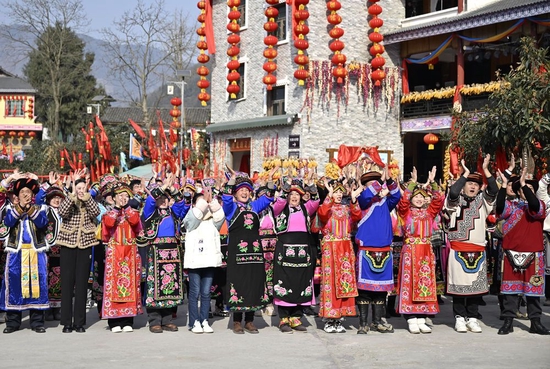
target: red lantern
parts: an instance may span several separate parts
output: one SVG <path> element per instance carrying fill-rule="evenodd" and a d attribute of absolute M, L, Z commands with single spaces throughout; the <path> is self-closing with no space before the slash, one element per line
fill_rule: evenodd
<path fill-rule="evenodd" d="M 303 85 L 304 84 L 304 80 L 308 78 L 309 77 L 309 73 L 307 70 L 303 69 L 299 69 L 294 72 L 294 77 L 299 80 L 299 85 Z"/>
<path fill-rule="evenodd" d="M 337 78 L 337 83 L 343 83 L 343 79 L 345 78 L 347 74 L 347 70 L 343 67 L 342 66 L 338 66 L 334 68 L 332 72 L 333 76 Z"/>
<path fill-rule="evenodd" d="M 197 21 L 200 23 L 204 23 L 206 19 L 206 15 L 205 14 L 201 14 L 197 17 Z"/>
<path fill-rule="evenodd" d="M 382 81 L 385 77 L 385 72 L 381 69 L 376 69 L 378 70 L 374 70 L 371 74 L 371 78 L 375 81 L 375 86 L 381 86 L 381 79 Z"/>
<path fill-rule="evenodd" d="M 379 43 L 383 41 L 383 35 L 377 32 L 371 32 L 373 33 L 369 34 L 369 40 L 374 43 Z"/>
<path fill-rule="evenodd" d="M 205 27 L 201 27 L 197 29 L 196 33 L 200 36 L 206 36 L 206 29 Z"/>
<path fill-rule="evenodd" d="M 227 80 L 231 82 L 235 82 L 239 80 L 240 78 L 240 73 L 236 71 L 231 71 L 227 76 Z"/>
<path fill-rule="evenodd" d="M 294 5 L 293 13 L 297 23 L 294 29 L 295 36 L 294 47 L 298 49 L 297 56 L 294 60 L 302 63 L 309 62 L 309 58 L 305 57 L 305 50 L 309 49 L 309 44 L 305 37 L 305 35 L 309 33 L 309 29 L 305 23 L 305 22 L 310 16 L 309 12 L 306 8 L 306 5 L 309 4 L 309 0 L 294 0 L 293 7 Z M 297 64 L 299 65 L 298 69 L 294 72 L 294 76 L 298 81 L 298 85 L 302 87 L 305 83 L 305 79 L 309 78 L 309 72 L 305 69 L 304 64 Z"/>
<path fill-rule="evenodd" d="M 18 131 L 18 136 L 20 137 L 24 137 L 25 136 L 25 132 L 24 131 L 20 131 L 19 133 Z"/>
<path fill-rule="evenodd" d="M 197 81 L 197 87 L 199 87 L 201 89 L 207 89 L 210 85 L 209 81 L 204 79 L 205 80 L 200 79 L 202 80 Z"/>
<path fill-rule="evenodd" d="M 339 40 L 334 40 L 329 46 L 330 50 L 334 52 L 341 51 L 344 47 L 345 46 L 343 42 Z"/>
<path fill-rule="evenodd" d="M 383 20 L 377 17 L 373 17 L 369 22 L 369 27 L 373 28 L 373 29 L 382 27 L 384 23 Z"/>
<path fill-rule="evenodd" d="M 170 100 L 171 105 L 176 106 L 180 106 L 182 103 L 182 99 L 179 97 L 175 97 Z"/>
<path fill-rule="evenodd" d="M 239 85 L 235 84 L 229 84 L 226 89 L 233 99 L 237 97 L 235 96 L 240 92 L 240 88 Z"/>
<path fill-rule="evenodd" d="M 374 58 L 373 58 L 371 62 L 371 66 L 375 69 L 383 67 L 385 63 L 385 59 L 382 57 L 378 56 Z"/>
<path fill-rule="evenodd" d="M 304 39 L 299 39 L 301 38 L 297 39 L 296 39 L 294 44 L 297 49 L 304 50 L 308 49 L 309 45 L 308 41 Z"/>
<path fill-rule="evenodd" d="M 205 66 L 201 66 L 197 68 L 197 74 L 204 77 L 208 75 L 209 73 L 209 69 Z"/>
<path fill-rule="evenodd" d="M 294 28 L 295 33 L 298 35 L 307 35 L 309 32 L 309 27 L 304 23 L 298 23 Z"/>
<path fill-rule="evenodd" d="M 29 132 L 28 136 L 34 138 L 36 136 L 36 132 L 32 131 L 30 132 Z"/>
<path fill-rule="evenodd" d="M 207 63 L 210 59 L 209 55 L 205 54 L 199 54 L 197 57 L 197 61 L 200 63 Z"/>
<path fill-rule="evenodd" d="M 181 116 L 181 111 L 178 109 L 174 109 L 170 110 L 170 116 L 174 117 L 172 118 L 176 118 L 180 116 Z"/>
<path fill-rule="evenodd" d="M 271 18 L 275 18 L 278 16 L 279 12 L 277 8 L 273 7 L 268 7 L 265 12 L 266 17 Z M 277 4 L 278 4 L 278 0 L 277 0 Z"/>
<path fill-rule="evenodd" d="M 177 130 L 181 127 L 181 123 L 178 121 L 176 120 L 174 121 L 170 124 L 173 129 Z"/>
<path fill-rule="evenodd" d="M 347 60 L 347 58 L 344 54 L 338 53 L 336 54 L 334 54 L 331 60 L 332 64 L 338 65 L 339 64 L 345 64 Z"/>
<path fill-rule="evenodd" d="M 240 0 L 228 0 L 227 3 L 228 7 L 236 7 L 240 6 L 241 2 Z"/>
<path fill-rule="evenodd" d="M 433 58 L 428 64 L 428 68 L 429 70 L 433 70 L 434 69 L 434 65 L 438 63 L 439 62 L 439 58 L 437 57 Z"/>
<path fill-rule="evenodd" d="M 274 59 L 277 57 L 278 53 L 276 49 L 272 48 L 266 48 L 263 53 L 263 56 L 268 59 Z"/>
<path fill-rule="evenodd" d="M 229 70 L 235 70 L 239 68 L 240 66 L 240 62 L 237 60 L 230 60 L 226 65 Z"/>
<path fill-rule="evenodd" d="M 205 92 L 202 92 L 198 94 L 198 99 L 201 100 L 201 104 L 204 106 L 206 106 L 206 102 L 210 100 L 210 96 L 209 94 Z"/>
<path fill-rule="evenodd" d="M 328 22 L 333 25 L 337 25 L 341 23 L 342 21 L 342 17 L 339 15 L 335 13 L 334 14 L 330 14 L 327 18 Z"/>
<path fill-rule="evenodd" d="M 208 47 L 206 41 L 198 41 L 197 44 L 197 48 L 201 49 L 199 50 L 204 50 L 208 49 Z"/>
<path fill-rule="evenodd" d="M 269 73 L 263 77 L 263 83 L 267 85 L 267 90 L 271 90 L 272 89 L 272 85 L 276 83 L 276 78 L 273 74 Z"/>
<path fill-rule="evenodd" d="M 227 26 L 227 30 L 228 30 L 233 33 L 236 33 L 240 31 L 240 25 L 237 23 L 229 23 Z"/>
<path fill-rule="evenodd" d="M 344 35 L 344 31 L 342 28 L 338 27 L 333 27 L 329 32 L 329 36 L 330 34 L 331 38 L 337 39 L 343 36 Z"/>
<path fill-rule="evenodd" d="M 373 44 L 373 45 L 370 49 L 370 54 L 373 56 L 380 55 L 378 54 L 383 54 L 385 50 L 384 48 L 385 47 L 381 45 L 376 43 L 377 44 Z"/>
<path fill-rule="evenodd" d="M 382 13 L 382 8 L 381 6 L 377 4 L 372 4 L 368 9 L 368 13 L 372 16 L 377 16 Z"/>
<path fill-rule="evenodd" d="M 269 46 L 273 46 L 277 45 L 278 41 L 279 41 L 277 37 L 272 35 L 269 35 L 264 38 L 264 44 L 268 45 Z"/>
<path fill-rule="evenodd" d="M 202 64 L 207 63 L 210 59 L 205 50 L 208 50 L 208 44 L 206 38 L 206 25 L 205 23 L 207 19 L 206 14 L 206 6 L 207 4 L 205 0 L 201 0 L 197 5 L 201 12 L 198 18 L 199 22 L 201 23 L 201 27 L 196 30 L 197 34 L 201 37 L 196 46 L 200 49 L 200 53 L 197 57 L 197 61 Z M 206 80 L 206 76 L 210 73 L 206 66 L 202 66 L 197 69 L 197 73 L 200 77 L 199 81 L 196 84 L 205 87 L 201 89 L 201 93 L 206 93 L 205 88 L 209 86 L 209 82 Z M 174 106 L 181 106 L 181 99 L 175 97 L 172 101 Z M 200 102 L 202 105 L 206 105 L 204 100 Z M 173 116 L 174 120 L 178 120 L 176 116 Z M 179 101 L 179 104 L 175 104 L 176 101 Z"/>
<path fill-rule="evenodd" d="M 233 21 L 234 19 L 235 21 L 238 20 L 241 16 L 241 15 L 240 11 L 236 10 L 233 10 L 229 12 L 227 16 L 229 19 Z"/>
<path fill-rule="evenodd" d="M 277 64 L 274 62 L 270 61 L 264 63 L 263 68 L 266 72 L 271 73 L 272 73 L 277 70 Z"/>
<path fill-rule="evenodd" d="M 237 57 L 240 52 L 240 48 L 236 46 L 231 46 L 227 51 L 227 55 L 231 57 Z"/>
<path fill-rule="evenodd" d="M 0 137 L 4 137 L 6 134 L 6 132 L 4 131 L 0 131 Z"/>
<path fill-rule="evenodd" d="M 270 5 L 277 5 L 279 4 L 279 0 L 266 0 L 266 2 Z"/>
<path fill-rule="evenodd" d="M 295 56 L 294 61 L 296 64 L 301 65 L 307 65 L 309 62 L 309 58 L 307 55 L 299 54 Z"/>
<path fill-rule="evenodd" d="M 432 133 L 429 133 L 424 136 L 424 141 L 428 146 L 428 150 L 434 150 L 434 145 L 438 143 L 439 141 L 439 140 L 438 136 Z"/>
<path fill-rule="evenodd" d="M 9 134 L 9 136 L 14 137 L 15 137 L 17 133 L 14 131 L 10 131 Z"/>
<path fill-rule="evenodd" d="M 227 37 L 227 42 L 230 44 L 234 45 L 240 43 L 241 40 L 239 35 L 233 33 Z"/>
<path fill-rule="evenodd" d="M 294 16 L 297 21 L 306 21 L 309 17 L 309 12 L 306 10 L 296 10 Z"/>
<path fill-rule="evenodd" d="M 201 8 L 201 10 L 206 8 L 206 1 L 202 0 L 198 2 L 197 6 L 200 10 Z"/>
<path fill-rule="evenodd" d="M 278 27 L 277 23 L 272 21 L 269 21 L 264 24 L 264 30 L 268 32 L 274 32 L 276 31 Z"/>
<path fill-rule="evenodd" d="M 341 9 L 341 5 L 339 1 L 332 0 L 327 2 L 327 9 L 330 11 L 337 11 Z"/>

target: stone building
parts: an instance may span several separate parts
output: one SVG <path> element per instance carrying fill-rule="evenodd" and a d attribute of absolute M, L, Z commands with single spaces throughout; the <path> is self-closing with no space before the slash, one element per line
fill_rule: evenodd
<path fill-rule="evenodd" d="M 298 66 L 293 62 L 298 50 L 294 47 L 292 27 L 292 7 L 284 0 L 279 1 L 278 30 L 274 33 L 279 39 L 276 49 L 278 53 L 276 74 L 277 82 L 270 91 L 262 81 L 266 73 L 262 67 L 266 61 L 263 52 L 266 47 L 264 43 L 267 2 L 259 0 L 241 0 L 239 57 L 241 78 L 238 83 L 242 90 L 234 100 L 226 91 L 228 35 L 227 29 L 229 8 L 225 0 L 213 0 L 213 25 L 217 52 L 211 56 L 211 124 L 205 129 L 212 134 L 210 142 L 213 170 L 222 170 L 225 163 L 247 172 L 260 171 L 264 158 L 274 156 L 286 157 L 290 155 L 306 158 L 315 157 L 320 164 L 319 171 L 323 172 L 324 166 L 341 144 L 353 146 L 378 146 L 379 152 L 387 152 L 384 158 L 395 158 L 402 164 L 403 154 L 399 122 L 399 45 L 389 45 L 384 52 L 386 77 L 381 87 L 373 87 L 373 82 L 368 76 L 372 57 L 369 53 L 370 42 L 368 37 L 370 32 L 368 7 L 373 4 L 363 0 L 341 0 L 341 8 L 337 13 L 343 18 L 339 26 L 346 32 L 340 39 L 346 45 L 342 52 L 347 58 L 348 77 L 340 84 L 330 75 L 332 52 L 328 47 L 332 40 L 328 32 L 333 27 L 327 20 L 327 2 L 312 0 L 307 4 L 309 33 L 306 37 L 309 47 L 306 52 L 310 59 L 309 70 L 312 78 L 302 87 L 293 75 Z M 384 11 L 378 16 L 385 21 L 380 33 L 399 27 L 397 22 L 406 16 L 402 0 L 387 0 L 378 3 Z"/>

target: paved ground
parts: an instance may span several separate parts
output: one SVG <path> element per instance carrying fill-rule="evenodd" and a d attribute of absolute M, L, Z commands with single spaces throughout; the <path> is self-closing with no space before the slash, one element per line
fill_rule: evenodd
<path fill-rule="evenodd" d="M 349 329 L 345 334 L 327 334 L 322 330 L 323 322 L 317 318 L 307 317 L 308 333 L 281 334 L 276 327 L 277 317 L 255 318 L 260 334 L 235 335 L 229 330 L 230 318 L 217 318 L 210 322 L 216 333 L 197 335 L 186 330 L 186 308 L 181 307 L 176 322 L 183 329 L 174 333 L 153 334 L 148 331 L 145 314 L 137 318 L 135 332 L 114 334 L 108 331 L 106 321 L 98 321 L 95 309 L 88 313 L 89 328 L 85 334 L 63 334 L 57 322 L 47 322 L 47 334 L 36 334 L 29 329 L 28 320 L 23 323 L 23 330 L 8 335 L 0 333 L 0 368 L 171 368 L 182 367 L 205 368 L 280 368 L 286 366 L 290 368 L 471 368 L 550 368 L 550 336 L 528 334 L 529 321 L 515 320 L 514 332 L 506 336 L 498 336 L 497 331 L 501 324 L 496 296 L 486 296 L 487 306 L 479 307 L 483 317 L 483 334 L 455 333 L 450 299 L 446 299 L 440 313 L 434 320 L 433 334 L 413 335 L 407 332 L 404 318 L 389 318 L 395 329 L 395 334 L 370 333 L 366 335 L 356 335 L 358 318 L 348 318 L 344 325 Z M 544 307 L 543 324 L 550 328 L 550 307 Z"/>

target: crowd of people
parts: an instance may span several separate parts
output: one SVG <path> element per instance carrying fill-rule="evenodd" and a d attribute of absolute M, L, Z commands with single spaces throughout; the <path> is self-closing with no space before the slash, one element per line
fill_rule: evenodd
<path fill-rule="evenodd" d="M 487 293 L 498 294 L 503 324 L 497 334 L 513 333 L 513 320 L 519 318 L 531 320 L 530 332 L 547 336 L 550 332 L 541 322 L 541 297 L 546 296 L 545 306 L 550 304 L 546 272 L 550 271 L 550 263 L 546 258 L 547 234 L 550 230 L 550 174 L 538 181 L 531 179 L 525 168 L 516 173 L 513 155 L 507 170 L 491 174 L 489 154 L 483 160 L 482 173 L 472 173 L 462 161 L 462 174 L 443 186 L 436 181 L 436 166 L 428 173 L 426 183 L 419 182 L 415 168 L 405 184 L 390 176 L 388 169 L 361 165 L 337 179 L 317 178 L 313 171 L 303 173 L 302 179 L 282 176 L 276 166 L 261 180 L 253 182 L 247 174 L 229 170 L 223 180 L 182 178 L 178 173 L 155 174 L 149 181 L 107 174 L 92 184 L 85 169 L 64 176 L 52 172 L 41 184 L 37 175 L 16 170 L 0 182 L 0 237 L 2 241 L 0 310 L 5 323 L 4 334 L 20 330 L 23 311 L 28 310 L 31 330 L 45 333 L 44 320 L 59 320 L 63 333 L 86 332 L 87 303 L 91 295 L 99 313 L 114 333 L 133 331 L 134 319 L 145 308 L 150 333 L 178 332 L 174 319 L 187 294 L 188 330 L 197 334 L 214 332 L 209 321 L 213 315 L 231 317 L 234 334 L 259 333 L 253 319 L 259 314 L 278 315 L 278 329 L 283 333 L 308 332 L 302 321 L 304 314 L 322 317 L 326 333 L 345 333 L 344 318 L 359 316 L 358 334 L 395 332 L 385 318 L 403 315 L 411 334 L 432 333 L 431 319 L 438 313 L 442 294 L 452 296 L 455 331 L 481 333 L 479 306 Z M 522 301 L 527 307 L 527 317 L 519 311 Z"/>

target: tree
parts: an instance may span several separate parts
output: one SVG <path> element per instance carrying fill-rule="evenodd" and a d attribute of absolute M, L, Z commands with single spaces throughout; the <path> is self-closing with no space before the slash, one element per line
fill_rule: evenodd
<path fill-rule="evenodd" d="M 190 52 L 189 43 L 190 33 L 186 26 L 185 18 L 180 12 L 175 12 L 180 15 L 173 18 L 169 16 L 164 4 L 164 0 L 157 0 L 149 5 L 139 0 L 137 6 L 131 11 L 127 11 L 114 25 L 114 29 L 103 29 L 101 32 L 103 36 L 104 46 L 110 58 L 106 63 L 111 66 L 111 72 L 114 77 L 124 81 L 123 86 L 125 98 L 134 105 L 142 109 L 146 125 L 150 126 L 152 118 L 148 113 L 150 93 L 170 74 L 170 70 L 184 65 L 189 59 L 186 55 Z"/>
<path fill-rule="evenodd" d="M 84 53 L 85 44 L 71 29 L 63 29 L 62 25 L 58 23 L 51 27 L 47 28 L 44 33 L 37 41 L 36 48 L 29 53 L 29 60 L 23 70 L 27 79 L 37 90 L 36 112 L 38 116 L 46 117 L 46 122 L 53 122 L 52 129 L 52 137 L 56 140 L 59 136 L 64 142 L 69 134 L 76 134 L 85 122 L 86 105 L 92 97 L 105 93 L 104 88 L 96 88 L 96 78 L 90 74 L 94 58 L 94 53 Z M 42 40 L 59 39 L 63 47 L 53 50 L 48 43 Z M 59 60 L 55 67 L 50 69 L 49 64 L 51 60 L 58 57 L 53 53 L 59 53 Z M 44 70 L 51 72 L 44 74 Z"/>
<path fill-rule="evenodd" d="M 520 42 L 519 50 L 520 54 L 520 63 L 506 75 L 498 75 L 498 79 L 501 83 L 501 88 L 490 95 L 490 104 L 479 112 L 468 112 L 456 114 L 456 118 L 453 135 L 453 144 L 462 149 L 469 163 L 475 162 L 479 154 L 480 147 L 484 153 L 494 153 L 500 147 L 507 152 L 524 153 L 529 152 L 536 158 L 548 157 L 550 153 L 550 60 L 548 54 L 548 49 L 538 47 L 534 39 L 529 37 L 523 37 Z"/>
<path fill-rule="evenodd" d="M 6 1 L 2 4 L 9 17 L 13 21 L 14 27 L 1 27 L 0 36 L 7 38 L 10 42 L 15 55 L 23 55 L 19 51 L 24 51 L 24 55 L 30 53 L 36 58 L 40 58 L 39 66 L 43 75 L 44 84 L 34 87 L 39 90 L 40 97 L 49 99 L 49 104 L 46 124 L 51 130 L 51 136 L 56 140 L 61 130 L 61 115 L 64 110 L 63 101 L 67 94 L 66 87 L 78 80 L 82 71 L 78 68 L 69 68 L 68 60 L 75 62 L 81 54 L 75 55 L 68 53 L 73 47 L 67 47 L 67 43 L 73 42 L 75 37 L 74 31 L 85 27 L 88 23 L 81 0 L 20 0 L 16 1 Z"/>

